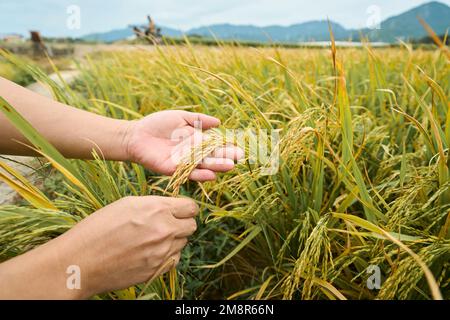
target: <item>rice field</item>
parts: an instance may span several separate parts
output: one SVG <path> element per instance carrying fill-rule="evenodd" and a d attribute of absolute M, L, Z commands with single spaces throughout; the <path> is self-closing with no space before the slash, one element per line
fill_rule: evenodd
<path fill-rule="evenodd" d="M 96 296 L 104 299 L 450 299 L 450 181 L 449 177 L 450 113 L 450 63 L 441 50 L 412 49 L 408 44 L 397 48 L 360 48 L 326 49 L 244 48 L 237 46 L 202 47 L 187 45 L 159 47 L 152 51 L 111 52 L 92 55 L 79 63 L 80 77 L 73 85 L 57 86 L 42 72 L 15 57 L 4 54 L 17 67 L 51 86 L 57 99 L 70 105 L 114 118 L 137 119 L 158 110 L 181 109 L 209 114 L 221 118 L 221 129 L 271 130 L 279 133 L 277 171 L 270 175 L 261 174 L 262 166 L 244 159 L 233 171 L 219 176 L 217 181 L 200 184 L 185 181 L 187 167 L 179 168 L 175 179 L 158 176 L 136 164 L 104 161 L 98 153 L 94 161 L 66 160 L 16 114 L 13 121 L 48 160 L 48 176 L 43 187 L 37 188 L 4 165 L 0 173 L 24 198 L 24 204 L 0 207 L 0 260 L 22 253 L 62 233 L 96 210 L 126 195 L 167 195 L 192 197 L 200 204 L 199 228 L 184 251 L 180 265 L 174 270 L 155 280 L 124 290 Z M 381 278 L 379 286 L 371 287 L 373 270 L 379 270 Z"/>
<path fill-rule="evenodd" d="M 30 83 L 30 81 L 33 81 L 32 77 L 31 77 L 25 72 L 20 72 L 22 71 L 16 69 L 12 64 L 0 58 L 0 76 L 16 83 L 24 86 Z"/>

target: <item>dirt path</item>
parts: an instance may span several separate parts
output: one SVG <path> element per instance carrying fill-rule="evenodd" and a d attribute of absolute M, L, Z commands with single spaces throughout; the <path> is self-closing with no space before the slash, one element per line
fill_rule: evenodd
<path fill-rule="evenodd" d="M 37 167 L 37 162 L 34 158 L 14 156 L 3 156 L 2 154 L 0 160 L 19 172 L 28 179 L 33 182 L 38 178 L 33 167 Z M 10 204 L 13 203 L 17 195 L 14 190 L 10 188 L 7 184 L 0 180 L 0 205 Z M 26 87 L 30 90 L 49 98 L 53 98 L 51 91 L 49 88 L 41 83 L 36 82 Z M 69 70 L 65 71 L 61 71 L 60 75 L 66 83 L 71 83 L 78 76 L 79 72 L 78 70 Z M 53 74 L 49 77 L 59 84 L 62 84 L 60 79 L 57 74 Z"/>
<path fill-rule="evenodd" d="M 26 88 L 28 89 L 39 94 L 47 97 L 53 99 L 53 96 L 51 90 L 45 85 L 41 83 L 37 82 L 31 84 Z M 60 75 L 65 82 L 69 84 L 74 81 L 79 74 L 79 70 L 68 70 L 64 71 L 60 71 Z M 62 83 L 60 79 L 57 74 L 52 74 L 48 77 L 57 83 L 61 85 Z"/>

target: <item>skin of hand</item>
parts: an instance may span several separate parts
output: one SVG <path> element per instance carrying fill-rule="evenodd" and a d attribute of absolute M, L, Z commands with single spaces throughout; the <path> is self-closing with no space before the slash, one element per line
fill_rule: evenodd
<path fill-rule="evenodd" d="M 132 161 L 140 164 L 156 172 L 167 175 L 172 175 L 176 168 L 176 163 L 173 156 L 180 145 L 192 142 L 194 137 L 197 136 L 198 140 L 202 140 L 202 130 L 206 130 L 220 125 L 220 120 L 210 116 L 202 114 L 176 110 L 168 110 L 151 114 L 141 120 L 131 123 L 130 127 L 127 131 L 127 137 L 123 139 L 126 146 L 122 148 L 127 151 L 127 158 Z M 234 160 L 239 160 L 243 155 L 243 151 L 239 148 L 232 145 L 218 149 L 201 162 L 189 177 L 192 180 L 200 181 L 215 180 L 215 172 L 225 172 L 234 168 Z M 196 127 L 200 124 L 201 128 Z"/>
<path fill-rule="evenodd" d="M 195 215 L 199 212 L 198 206 L 191 199 L 150 196 L 143 197 L 127 197 L 105 207 L 83 220 L 69 231 L 39 247 L 0 265 L 0 299 L 83 299 L 99 293 L 126 288 L 134 284 L 145 282 L 169 270 L 179 262 L 181 249 L 187 244 L 187 239 L 196 229 Z M 66 283 L 68 275 L 66 271 L 68 267 L 74 265 L 79 267 L 81 278 L 80 289 L 68 289 Z"/>

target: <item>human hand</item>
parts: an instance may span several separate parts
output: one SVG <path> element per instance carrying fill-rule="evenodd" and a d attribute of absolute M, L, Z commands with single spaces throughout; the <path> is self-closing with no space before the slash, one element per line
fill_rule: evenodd
<path fill-rule="evenodd" d="M 195 137 L 202 141 L 202 134 L 201 130 L 194 128 L 194 123 L 198 120 L 201 124 L 201 129 L 205 130 L 216 127 L 220 124 L 220 120 L 216 118 L 203 114 L 177 110 L 169 110 L 154 113 L 140 120 L 133 122 L 127 132 L 127 136 L 124 140 L 126 144 L 128 159 L 134 162 L 139 163 L 151 170 L 166 175 L 171 175 L 175 172 L 177 164 L 173 156 L 179 148 L 181 144 L 191 141 Z M 238 160 L 243 156 L 243 152 L 240 148 L 233 146 L 228 146 L 216 150 L 194 169 L 189 178 L 196 181 L 206 181 L 215 179 L 215 172 L 225 172 L 234 168 L 234 160 Z"/>
<path fill-rule="evenodd" d="M 198 213 L 198 206 L 191 199 L 150 196 L 143 197 L 126 197 L 101 209 L 82 221 L 69 231 L 56 239 L 59 260 L 63 265 L 63 270 L 70 265 L 79 265 L 81 276 L 81 293 L 79 297 L 84 298 L 104 292 L 126 288 L 132 285 L 147 281 L 169 270 L 179 262 L 181 251 L 187 243 L 187 239 L 196 229 L 196 223 L 193 217 Z"/>

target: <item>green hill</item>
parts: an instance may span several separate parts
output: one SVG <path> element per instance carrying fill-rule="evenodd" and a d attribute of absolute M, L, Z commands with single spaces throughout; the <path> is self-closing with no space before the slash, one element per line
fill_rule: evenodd
<path fill-rule="evenodd" d="M 450 29 L 450 7 L 440 2 L 432 2 L 419 6 L 399 15 L 387 19 L 381 23 L 381 30 L 372 31 L 364 30 L 371 40 L 379 40 L 388 42 L 392 42 L 399 38 L 403 40 L 409 40 L 422 38 L 426 36 L 427 34 L 423 27 L 419 22 L 418 17 L 423 18 L 433 29 L 438 34 L 444 34 L 449 27 Z"/>
<path fill-rule="evenodd" d="M 337 40 L 359 39 L 361 33 L 373 41 L 394 42 L 399 38 L 405 40 L 412 40 L 424 38 L 427 34 L 417 18 L 421 17 L 434 29 L 437 34 L 444 34 L 450 26 L 450 7 L 440 2 L 433 1 L 411 9 L 405 12 L 382 21 L 380 30 L 371 30 L 367 29 L 359 30 L 346 29 L 338 23 L 331 22 L 334 34 Z M 313 21 L 286 26 L 277 26 L 277 25 L 262 27 L 246 25 L 218 24 L 191 29 L 185 32 L 188 35 L 195 35 L 211 39 L 213 35 L 220 39 L 229 40 L 264 42 L 272 41 L 276 42 L 293 43 L 309 41 L 322 41 L 329 40 L 328 23 L 325 19 L 321 21 Z M 125 39 L 134 34 L 130 28 L 126 28 L 103 33 L 86 35 L 83 39 L 110 42 Z M 161 26 L 162 34 L 169 37 L 182 37 L 183 31 Z"/>

